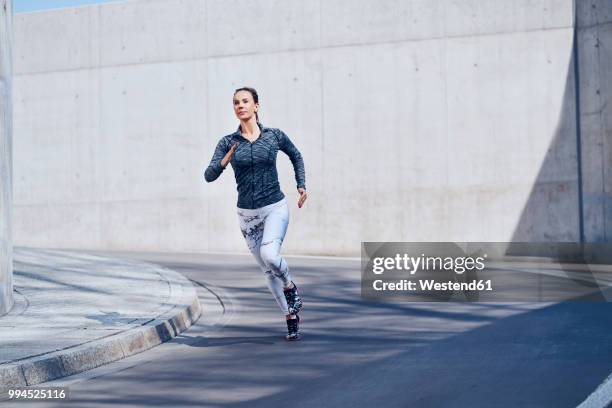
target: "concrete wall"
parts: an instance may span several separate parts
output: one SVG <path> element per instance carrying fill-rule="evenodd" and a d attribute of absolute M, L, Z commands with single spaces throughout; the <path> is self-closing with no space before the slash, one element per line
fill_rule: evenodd
<path fill-rule="evenodd" d="M 282 186 L 291 204 L 291 222 L 284 246 L 287 253 L 358 255 L 360 241 L 437 241 L 580 240 L 580 180 L 576 112 L 576 81 L 573 55 L 574 17 L 572 0 L 378 0 L 299 1 L 295 0 L 134 0 L 129 2 L 16 15 L 15 142 L 15 241 L 19 245 L 161 251 L 246 251 L 235 215 L 236 191 L 231 169 L 213 184 L 204 183 L 202 173 L 219 138 L 237 128 L 231 105 L 232 90 L 246 84 L 260 90 L 263 124 L 284 129 L 304 154 L 309 202 L 299 211 L 290 160 L 281 155 L 278 163 Z"/>
<path fill-rule="evenodd" d="M 12 9 L 10 0 L 0 0 L 0 7 L 0 315 L 7 313 L 13 307 L 12 250 L 12 232 L 11 228 L 12 210 L 12 110 L 11 106 L 12 68 Z"/>
<path fill-rule="evenodd" d="M 581 147 L 583 159 L 582 163 L 584 230 L 585 240 L 590 241 L 603 241 L 608 242 L 612 240 L 612 64 L 612 0 L 591 0 L 577 2 L 577 29 L 580 90 L 580 102 L 579 106 Z"/>

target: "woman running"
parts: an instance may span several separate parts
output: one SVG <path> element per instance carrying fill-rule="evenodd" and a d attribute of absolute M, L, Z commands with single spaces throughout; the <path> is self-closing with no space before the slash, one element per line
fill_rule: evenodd
<path fill-rule="evenodd" d="M 278 129 L 264 127 L 258 119 L 259 99 L 256 90 L 247 86 L 236 90 L 233 97 L 234 112 L 240 123 L 237 131 L 222 138 L 218 143 L 210 163 L 205 172 L 206 181 L 211 182 L 217 179 L 229 163 L 231 163 L 237 184 L 238 196 L 237 211 L 242 233 L 250 250 L 266 277 L 268 286 L 286 318 L 288 332 L 286 339 L 291 341 L 300 339 L 298 311 L 303 307 L 296 285 L 292 281 L 287 263 L 279 254 L 286 233 L 289 220 L 289 212 L 286 199 L 280 188 L 276 166 L 277 151 L 281 150 L 288 155 L 293 165 L 299 196 L 298 207 L 301 208 L 306 199 L 304 162 L 300 153 L 285 133 Z"/>

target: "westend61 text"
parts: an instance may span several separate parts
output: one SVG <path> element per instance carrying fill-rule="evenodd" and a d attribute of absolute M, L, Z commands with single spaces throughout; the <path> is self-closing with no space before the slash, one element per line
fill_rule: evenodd
<path fill-rule="evenodd" d="M 458 274 L 462 274 L 467 271 L 477 270 L 482 271 L 485 267 L 484 262 L 487 256 L 486 254 L 481 257 L 452 257 L 426 256 L 422 253 L 419 257 L 414 257 L 407 254 L 398 254 L 394 257 L 377 257 L 372 259 L 372 272 L 375 274 L 381 274 L 387 270 L 403 270 L 408 271 L 411 275 L 415 274 L 417 270 L 440 270 L 453 271 Z"/>
<path fill-rule="evenodd" d="M 442 282 L 437 282 L 434 280 L 419 280 L 419 286 L 415 281 L 403 280 L 392 282 L 385 282 L 381 280 L 375 280 L 372 285 L 374 290 L 379 291 L 464 291 L 493 291 L 491 280 L 476 280 L 469 282 L 456 282 L 452 281 Z"/>

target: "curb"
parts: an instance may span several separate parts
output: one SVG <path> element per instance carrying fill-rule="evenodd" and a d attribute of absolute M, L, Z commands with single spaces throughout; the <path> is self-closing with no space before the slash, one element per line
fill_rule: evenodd
<path fill-rule="evenodd" d="M 168 283 L 171 294 L 167 304 L 169 310 L 141 325 L 110 336 L 101 338 L 62 350 L 20 360 L 6 364 L 0 365 L 0 394 L 11 388 L 25 387 L 49 381 L 68 376 L 88 370 L 140 353 L 171 339 L 190 327 L 201 315 L 202 310 L 194 286 L 180 273 L 165 268 L 162 272 Z"/>

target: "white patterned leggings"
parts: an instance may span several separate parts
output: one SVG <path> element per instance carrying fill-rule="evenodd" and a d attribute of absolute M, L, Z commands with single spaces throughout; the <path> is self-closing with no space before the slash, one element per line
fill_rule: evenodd
<path fill-rule="evenodd" d="M 289 219 L 289 211 L 286 199 L 284 198 L 278 202 L 256 209 L 244 209 L 238 208 L 238 216 L 242 233 L 250 250 L 266 277 L 268 287 L 275 298 L 284 315 L 288 315 L 288 308 L 283 289 L 290 285 L 291 279 L 287 262 L 280 255 L 281 247 L 287 230 Z"/>

